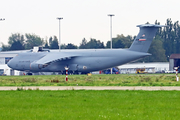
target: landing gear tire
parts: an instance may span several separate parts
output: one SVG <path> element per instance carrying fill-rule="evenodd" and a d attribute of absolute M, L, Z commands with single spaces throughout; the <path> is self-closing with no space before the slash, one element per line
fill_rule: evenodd
<path fill-rule="evenodd" d="M 31 73 L 26 73 L 26 75 L 34 75 Z"/>

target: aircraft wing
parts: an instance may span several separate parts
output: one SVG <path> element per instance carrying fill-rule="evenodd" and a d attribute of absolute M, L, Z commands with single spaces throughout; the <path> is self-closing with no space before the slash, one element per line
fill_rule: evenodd
<path fill-rule="evenodd" d="M 59 61 L 70 59 L 72 59 L 72 58 L 77 56 L 78 55 L 74 55 L 66 53 L 61 52 L 58 52 L 54 53 L 49 53 L 40 59 L 41 60 L 36 61 L 37 64 L 48 64 Z"/>
<path fill-rule="evenodd" d="M 16 54 L 23 53 L 30 52 L 30 50 L 18 50 L 16 51 L 0 51 L 0 54 Z"/>

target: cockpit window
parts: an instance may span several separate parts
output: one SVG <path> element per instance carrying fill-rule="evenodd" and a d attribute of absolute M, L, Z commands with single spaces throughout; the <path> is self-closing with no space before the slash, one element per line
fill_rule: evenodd
<path fill-rule="evenodd" d="M 6 64 L 14 57 L 5 57 L 5 64 Z"/>

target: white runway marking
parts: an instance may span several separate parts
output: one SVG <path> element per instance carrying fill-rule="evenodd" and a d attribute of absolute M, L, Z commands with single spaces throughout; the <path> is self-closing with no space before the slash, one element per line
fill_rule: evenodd
<path fill-rule="evenodd" d="M 0 90 L 15 90 L 19 89 L 28 90 L 145 90 L 149 91 L 164 90 L 178 90 L 179 92 L 180 88 L 180 87 L 174 86 L 154 86 L 156 87 L 148 86 L 129 86 L 131 87 L 127 86 L 26 86 L 22 87 L 20 86 L 16 87 L 18 86 L 13 86 L 9 87 L 3 86 L 5 87 L 0 87 Z"/>

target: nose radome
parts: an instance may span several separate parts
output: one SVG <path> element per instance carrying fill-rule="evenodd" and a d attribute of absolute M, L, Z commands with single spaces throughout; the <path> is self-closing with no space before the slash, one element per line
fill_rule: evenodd
<path fill-rule="evenodd" d="M 14 66 L 13 61 L 12 59 L 7 63 L 8 67 L 13 68 L 13 64 Z"/>

